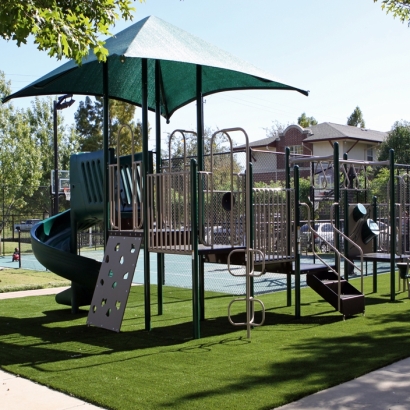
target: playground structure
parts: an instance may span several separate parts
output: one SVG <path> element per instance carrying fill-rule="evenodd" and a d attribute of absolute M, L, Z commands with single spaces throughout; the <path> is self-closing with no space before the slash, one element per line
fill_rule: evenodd
<path fill-rule="evenodd" d="M 225 91 L 258 89 L 295 91 L 307 96 L 307 91 L 280 82 L 249 64 L 155 17 L 147 17 L 105 41 L 110 52 L 103 64 L 91 55 L 80 65 L 69 61 L 18 92 L 4 98 L 3 103 L 13 98 L 37 95 L 76 94 L 101 96 L 104 115 L 102 127 L 103 135 L 102 168 L 87 163 L 77 171 L 83 180 L 70 185 L 70 200 L 75 203 L 75 196 L 82 192 L 77 188 L 84 183 L 83 199 L 77 200 L 79 207 L 60 217 L 56 216 L 32 232 L 39 252 L 48 254 L 53 246 L 60 252 L 63 248 L 75 252 L 75 233 L 97 219 L 102 211 L 106 250 L 111 236 L 142 236 L 144 257 L 144 281 L 145 329 L 150 331 L 150 296 L 149 235 L 155 233 L 148 228 L 150 210 L 157 197 L 148 193 L 148 178 L 153 172 L 149 169 L 150 157 L 148 146 L 148 110 L 155 111 L 156 155 L 156 173 L 162 173 L 161 160 L 161 115 L 168 121 L 175 111 L 191 102 L 196 101 L 196 132 L 198 136 L 197 160 L 190 164 L 190 187 L 192 192 L 189 212 L 191 216 L 190 236 L 192 249 L 193 271 L 193 307 L 194 337 L 199 337 L 200 305 L 201 285 L 199 272 L 202 268 L 203 258 L 228 260 L 229 264 L 237 263 L 236 258 L 246 261 L 247 276 L 252 276 L 252 256 L 259 256 L 257 275 L 264 271 L 261 253 L 250 246 L 252 230 L 249 222 L 244 224 L 246 241 L 231 254 L 232 244 L 216 249 L 211 241 L 215 238 L 213 231 L 199 233 L 199 222 L 203 222 L 201 207 L 207 203 L 199 200 L 197 186 L 203 182 L 196 177 L 204 170 L 203 138 L 204 134 L 203 102 L 206 96 Z M 132 207 L 120 211 L 127 181 L 128 173 L 112 179 L 114 187 L 111 196 L 116 194 L 110 208 L 115 207 L 113 226 L 117 226 L 116 235 L 110 228 L 110 211 L 108 166 L 115 163 L 110 157 L 109 142 L 109 99 L 116 99 L 142 107 L 141 131 L 142 137 L 141 173 L 142 203 L 134 202 L 135 189 L 132 193 Z M 188 228 L 182 230 L 178 227 L 172 231 L 165 225 L 157 239 L 165 239 L 175 232 L 174 240 L 180 240 L 186 245 L 189 223 L 187 219 Z M 243 169 L 245 185 L 241 189 L 248 199 L 251 191 L 251 172 L 248 162 Z M 88 173 L 101 170 L 102 184 L 92 191 Z M 77 308 L 80 297 L 75 284 L 70 292 L 73 311 Z M 117 244 L 113 255 L 105 255 L 103 265 L 119 255 L 123 247 Z M 234 197 L 227 193 L 223 198 L 226 205 L 234 211 Z M 105 309 L 106 303 L 105 297 L 90 310 L 97 316 L 100 305 Z M 162 253 L 158 252 L 159 276 L 163 275 Z M 71 276 L 55 262 L 53 268 L 67 276 Z M 116 309 L 106 310 L 105 316 L 115 316 Z M 248 307 L 254 304 L 252 297 L 248 294 L 246 303 Z M 212 250 L 200 255 L 200 245 Z M 246 327 L 251 328 L 252 315 L 248 315 Z M 132 213 L 132 218 L 122 218 L 122 212 Z M 156 41 L 154 54 L 152 39 L 158 39 L 159 33 L 163 39 Z M 139 248 L 138 244 L 132 244 L 134 257 Z M 140 221 L 142 229 L 134 228 L 134 221 Z M 99 278 L 97 283 L 105 287 L 107 281 Z M 251 202 L 245 201 L 246 211 L 251 210 Z M 118 284 L 117 280 L 108 285 L 114 289 Z M 211 189 L 210 196 L 216 198 L 218 194 Z M 67 260 L 69 265 L 74 260 L 72 254 Z M 252 218 L 251 212 L 245 212 L 246 218 Z M 126 259 L 127 252 L 121 255 L 120 260 Z M 103 203 L 98 202 L 102 191 Z M 208 244 L 199 243 L 202 237 Z M 288 257 L 287 266 L 291 266 L 292 262 Z M 134 162 L 133 153 L 130 158 L 130 163 Z M 46 263 L 48 257 L 40 256 Z M 201 213 L 197 212 L 195 207 L 201 208 Z M 116 307 L 119 300 L 113 300 Z M 160 218 L 155 223 L 162 223 Z"/>
<path fill-rule="evenodd" d="M 200 321 L 205 319 L 204 263 L 224 264 L 231 275 L 242 276 L 246 283 L 246 296 L 234 299 L 228 306 L 228 318 L 232 325 L 246 326 L 248 338 L 252 327 L 263 325 L 265 308 L 262 301 L 254 297 L 253 281 L 260 276 L 272 272 L 286 275 L 289 306 L 293 286 L 295 290 L 295 315 L 300 316 L 300 275 L 306 274 L 308 284 L 345 317 L 364 312 L 363 261 L 373 261 L 374 285 L 377 289 L 377 261 L 393 257 L 391 272 L 392 300 L 395 292 L 394 274 L 397 262 L 407 260 L 406 247 L 406 212 L 409 208 L 407 167 L 394 165 L 393 159 L 381 163 L 340 160 L 337 143 L 332 157 L 290 157 L 288 149 L 285 156 L 285 186 L 281 188 L 259 187 L 257 173 L 253 173 L 252 152 L 249 148 L 247 133 L 239 128 L 219 131 L 212 136 L 210 147 L 219 136 L 227 143 L 228 151 L 209 154 L 204 157 L 201 172 L 197 168 L 198 158 L 188 158 L 185 144 L 188 133 L 195 138 L 196 132 L 179 130 L 171 134 L 168 147 L 169 159 L 162 161 L 162 168 L 153 173 L 152 152 L 149 157 L 145 191 L 140 173 L 143 165 L 141 153 L 121 156 L 110 150 L 109 161 L 110 236 L 102 264 L 75 254 L 77 232 L 87 228 L 103 218 L 102 152 L 73 155 L 70 165 L 71 210 L 48 219 L 33 230 L 33 248 L 38 259 L 51 270 L 72 281 L 72 287 L 55 299 L 60 303 L 70 305 L 73 311 L 84 305 L 91 305 L 88 323 L 119 332 L 140 248 L 147 234 L 145 251 L 158 254 L 158 258 L 168 253 L 192 256 L 192 288 L 194 337 L 200 337 Z M 332 223 L 335 240 L 327 244 L 335 253 L 335 264 L 329 264 L 316 252 L 319 263 L 306 265 L 300 264 L 300 211 L 307 210 L 311 233 L 315 235 L 308 205 L 299 202 L 299 165 L 310 168 L 313 196 L 329 202 L 329 219 Z M 236 323 L 231 316 L 232 303 L 245 303 L 246 322 Z M 372 179 L 382 169 L 389 170 L 385 186 L 378 186 L 379 199 L 373 194 Z M 358 271 L 362 278 L 360 291 L 349 285 L 347 272 L 342 278 L 341 261 L 345 264 L 344 272 Z M 160 312 L 162 303 L 163 264 L 158 264 L 158 303 Z M 171 144 L 177 137 L 182 139 L 183 157 L 174 157 Z M 244 149 L 234 150 L 232 136 L 235 132 L 245 140 Z M 258 152 L 266 156 L 269 162 L 279 164 L 278 153 Z M 149 271 L 144 280 L 145 296 L 150 292 Z M 148 205 L 146 222 L 143 216 L 144 194 Z M 379 223 L 387 226 L 381 236 Z M 254 313 L 260 312 L 262 317 L 258 323 Z M 344 227 L 339 226 L 344 219 Z M 293 176 L 294 186 L 290 184 Z"/>
<path fill-rule="evenodd" d="M 231 274 L 243 276 L 246 282 L 246 296 L 229 304 L 228 313 L 231 323 L 246 327 L 249 338 L 251 327 L 263 324 L 264 304 L 254 297 L 254 280 L 260 275 L 275 272 L 286 275 L 288 303 L 295 288 L 295 316 L 300 316 L 300 275 L 304 274 L 314 279 L 315 289 L 345 316 L 364 312 L 364 291 L 353 290 L 348 283 L 348 274 L 341 278 L 340 261 L 356 270 L 358 256 L 362 267 L 365 258 L 374 262 L 386 255 L 391 258 L 391 296 L 394 300 L 395 284 L 395 263 L 405 258 L 397 246 L 396 230 L 402 224 L 405 206 L 401 206 L 396 221 L 396 191 L 395 180 L 406 180 L 405 176 L 395 176 L 393 156 L 388 163 L 373 166 L 388 167 L 390 171 L 389 200 L 386 205 L 387 230 L 383 230 L 388 240 L 383 243 L 384 252 L 379 252 L 376 229 L 380 216 L 372 214 L 375 225 L 369 222 L 372 209 L 384 212 L 380 198 L 374 206 L 371 197 L 353 201 L 355 195 L 364 193 L 354 185 L 369 164 L 340 163 L 338 152 L 333 157 L 333 186 L 323 196 L 332 200 L 328 210 L 335 242 L 327 244 L 335 253 L 335 264 L 311 264 L 302 267 L 300 256 L 300 213 L 302 209 L 299 198 L 299 164 L 306 162 L 313 178 L 319 171 L 326 181 L 330 167 L 315 170 L 314 164 L 325 160 L 293 157 L 270 153 L 273 173 L 279 175 L 273 164 L 285 162 L 281 172 L 285 183 L 281 188 L 261 187 L 253 180 L 258 164 L 253 158 L 246 133 L 240 129 L 219 130 L 229 145 L 227 168 L 220 159 L 225 157 L 211 151 L 208 159 L 204 154 L 203 145 L 204 128 L 203 105 L 205 96 L 224 91 L 256 89 L 296 91 L 306 96 L 309 92 L 278 82 L 259 70 L 157 18 L 148 16 L 105 42 L 110 52 L 105 63 L 101 64 L 91 55 L 79 66 L 71 61 L 3 100 L 36 95 L 77 94 L 102 96 L 103 109 L 103 150 L 98 153 L 73 155 L 70 165 L 70 210 L 39 223 L 31 232 L 34 251 L 41 264 L 73 282 L 71 288 L 56 298 L 59 303 L 70 305 L 74 312 L 81 306 L 90 305 L 88 324 L 119 331 L 128 296 L 132 273 L 142 245 L 144 254 L 144 288 L 145 330 L 151 330 L 150 275 L 150 253 L 158 253 L 158 313 L 162 315 L 163 254 L 192 255 L 193 336 L 200 338 L 200 322 L 205 318 L 204 289 L 204 262 L 225 264 Z M 170 142 L 168 164 L 161 157 L 161 116 L 168 120 L 176 110 L 194 101 L 196 105 L 197 154 L 192 159 L 184 152 L 182 163 L 172 156 Z M 109 99 L 116 99 L 140 106 L 142 113 L 142 154 L 124 155 L 109 148 Z M 105 254 L 102 263 L 77 255 L 77 233 L 102 220 L 104 225 Z M 156 157 L 154 174 L 153 153 L 148 150 L 148 109 L 156 113 Z M 235 324 L 229 312 L 233 303 L 245 303 L 246 322 Z M 232 132 L 242 133 L 243 151 L 232 149 Z M 367 223 L 370 233 L 358 248 L 356 235 Z M 255 321 L 255 306 L 261 309 L 262 321 Z M 157 42 L 154 54 L 152 44 L 160 32 L 165 40 Z M 339 223 L 344 214 L 345 221 L 343 232 Z M 187 133 L 179 130 L 171 138 Z M 340 188 L 340 174 L 347 176 L 343 181 Z"/>

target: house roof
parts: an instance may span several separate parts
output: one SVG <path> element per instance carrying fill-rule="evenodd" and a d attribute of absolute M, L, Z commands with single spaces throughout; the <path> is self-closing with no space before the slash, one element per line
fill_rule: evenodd
<path fill-rule="evenodd" d="M 318 124 L 310 127 L 311 133 L 308 137 L 304 139 L 304 142 L 317 142 L 323 140 L 353 139 L 355 140 L 368 141 L 374 143 L 381 143 L 387 138 L 388 134 L 387 132 L 376 131 L 368 129 L 345 125 L 336 124 L 328 122 Z"/>
<path fill-rule="evenodd" d="M 259 147 L 265 147 L 272 143 L 273 142 L 279 137 L 275 136 L 273 137 L 269 137 L 252 142 L 249 143 L 249 147 L 254 147 L 252 148 Z M 242 149 L 246 147 L 246 144 L 241 144 L 243 145 L 236 146 L 235 149 Z"/>

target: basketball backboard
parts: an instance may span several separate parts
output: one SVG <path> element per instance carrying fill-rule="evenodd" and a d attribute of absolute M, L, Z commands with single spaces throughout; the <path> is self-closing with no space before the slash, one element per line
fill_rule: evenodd
<path fill-rule="evenodd" d="M 64 194 L 66 188 L 70 189 L 70 171 L 66 170 L 58 170 L 58 179 L 59 193 Z M 51 193 L 55 195 L 55 179 L 54 174 L 55 176 L 55 170 L 51 170 Z"/>

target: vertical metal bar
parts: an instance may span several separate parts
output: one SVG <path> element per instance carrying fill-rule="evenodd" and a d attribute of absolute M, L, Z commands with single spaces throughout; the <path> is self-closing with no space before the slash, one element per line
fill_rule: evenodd
<path fill-rule="evenodd" d="M 377 261 L 373 261 L 373 293 L 377 293 Z M 375 195 L 373 198 L 373 218 L 376 223 L 378 219 L 377 204 L 377 198 Z M 376 236 L 373 241 L 373 252 L 377 252 L 378 246 L 378 239 Z"/>
<path fill-rule="evenodd" d="M 205 262 L 203 256 L 199 257 L 199 295 L 200 305 L 199 310 L 200 308 L 200 320 L 203 321 L 205 320 L 205 280 L 204 276 L 205 272 Z"/>
<path fill-rule="evenodd" d="M 335 203 L 339 204 L 340 196 L 340 175 L 339 170 L 340 172 L 339 165 L 339 145 L 336 141 L 334 144 L 334 156 L 333 160 L 334 164 L 334 199 Z M 335 262 L 336 270 L 338 274 L 338 310 L 340 313 L 341 295 L 340 260 L 340 256 L 337 251 L 335 254 Z M 335 225 L 338 230 L 339 227 L 339 222 L 340 214 L 339 205 L 335 206 Z M 338 235 L 337 238 L 335 236 L 335 247 L 339 250 Z"/>
<path fill-rule="evenodd" d="M 343 199 L 344 213 L 344 234 L 348 236 L 349 228 L 349 205 L 348 190 L 349 186 L 345 186 L 344 189 Z M 348 280 L 348 273 L 351 266 L 348 262 L 346 258 L 344 258 L 344 277 L 347 282 Z M 349 243 L 344 237 L 344 254 L 348 256 L 348 251 Z M 348 157 L 347 153 L 343 153 L 343 159 L 347 161 Z M 345 163 L 344 165 L 345 169 L 347 169 L 347 165 Z M 345 175 L 347 175 L 347 172 L 345 172 Z"/>
<path fill-rule="evenodd" d="M 300 270 L 301 266 L 300 255 L 300 199 L 299 174 L 299 166 L 295 164 L 294 169 L 294 177 L 295 199 L 295 220 L 294 222 L 296 239 L 295 262 L 295 317 L 299 318 L 301 314 L 301 303 L 300 280 Z"/>
<path fill-rule="evenodd" d="M 58 113 L 57 108 L 57 101 L 54 101 L 53 108 L 53 126 L 54 142 L 53 146 L 54 150 L 54 202 L 53 215 L 57 215 L 59 212 L 59 189 L 58 166 L 58 138 L 57 117 Z"/>
<path fill-rule="evenodd" d="M 204 119 L 203 102 L 202 79 L 202 66 L 197 64 L 196 69 L 196 92 L 197 134 L 197 150 L 198 170 L 200 174 L 205 169 L 204 162 Z M 201 231 L 203 231 L 204 211 L 204 199 L 202 195 L 198 198 L 201 202 L 199 208 L 201 209 L 201 213 L 199 217 L 199 220 L 201 224 Z M 213 240 L 213 228 L 212 230 L 212 242 Z"/>
<path fill-rule="evenodd" d="M 197 165 L 195 160 L 191 158 L 191 208 L 192 230 L 191 239 L 192 237 L 192 296 L 193 318 L 193 336 L 196 340 L 200 338 L 200 311 L 199 288 L 199 278 L 198 243 L 198 219 L 197 192 Z"/>
<path fill-rule="evenodd" d="M 394 150 L 390 149 L 389 155 L 390 167 L 390 207 L 391 229 L 391 246 L 390 250 L 391 254 L 390 263 L 390 287 L 391 285 L 390 294 L 390 300 L 395 302 L 395 270 L 396 248 L 396 218 L 395 195 L 395 186 L 394 163 Z"/>
<path fill-rule="evenodd" d="M 249 231 L 250 239 L 249 237 L 250 243 L 250 247 L 254 249 L 254 233 L 253 228 L 254 224 L 253 193 L 253 164 L 249 161 L 248 167 L 249 171 L 249 175 L 246 176 L 249 178 L 249 188 L 250 186 L 249 193 L 249 221 L 250 227 Z M 250 295 L 254 298 L 254 278 L 252 275 L 250 278 Z M 251 316 L 253 316 L 253 310 L 252 308 Z M 248 259 L 248 264 L 251 263 Z M 252 305 L 250 308 L 254 307 Z M 253 265 L 253 260 L 252 263 Z"/>
<path fill-rule="evenodd" d="M 148 196 L 146 191 L 147 183 L 147 178 L 149 163 L 148 140 L 148 64 L 147 59 L 142 59 L 141 63 L 142 67 L 141 87 L 142 101 L 141 107 L 142 109 L 142 136 L 143 158 L 142 190 L 143 198 L 143 220 L 145 225 L 147 224 L 148 218 Z M 151 331 L 151 314 L 150 291 L 150 256 L 148 246 L 148 232 L 147 225 L 144 228 L 144 296 L 145 318 L 145 330 Z"/>
<path fill-rule="evenodd" d="M 335 207 L 335 226 L 339 231 L 340 225 L 340 210 L 339 206 L 340 200 L 340 173 L 339 150 L 339 145 L 336 141 L 334 144 L 334 200 L 337 204 Z M 340 255 L 336 251 L 335 256 L 335 262 L 340 276 Z M 334 235 L 334 239 L 336 250 L 340 251 L 339 235 Z"/>
<path fill-rule="evenodd" d="M 106 246 L 108 238 L 109 224 L 109 207 L 108 203 L 109 199 L 108 174 L 109 158 L 109 99 L 108 97 L 109 87 L 108 64 L 108 60 L 102 64 L 103 74 L 103 159 L 104 163 L 103 190 L 103 219 L 104 241 L 104 251 Z"/>
<path fill-rule="evenodd" d="M 290 213 L 291 215 L 289 191 L 290 187 L 290 148 L 286 146 L 285 153 L 285 172 L 286 194 L 286 201 L 287 205 L 286 214 L 287 225 L 286 240 L 286 245 L 287 253 L 289 256 L 289 251 L 291 247 L 291 220 Z M 291 306 L 292 302 L 292 281 L 291 274 L 290 271 L 287 275 L 287 306 Z M 297 206 L 297 204 L 294 205 Z"/>
<path fill-rule="evenodd" d="M 196 99 L 197 121 L 197 150 L 198 170 L 199 172 L 204 171 L 204 143 L 203 139 L 204 129 L 203 106 L 202 87 L 202 66 L 197 64 L 196 69 Z"/>
<path fill-rule="evenodd" d="M 159 60 L 155 60 L 155 155 L 156 173 L 161 174 L 161 106 L 160 69 Z M 158 315 L 162 315 L 163 311 L 163 291 L 162 286 L 164 282 L 165 275 L 164 254 L 162 253 L 157 253 L 157 279 L 158 293 L 157 297 L 158 311 Z M 159 211 L 160 208 L 161 198 L 159 189 L 157 187 L 157 196 L 156 198 L 158 211 L 156 217 L 157 222 L 156 226 L 158 235 L 159 220 L 160 222 L 161 215 Z M 159 242 L 157 237 L 157 249 L 159 246 Z"/>

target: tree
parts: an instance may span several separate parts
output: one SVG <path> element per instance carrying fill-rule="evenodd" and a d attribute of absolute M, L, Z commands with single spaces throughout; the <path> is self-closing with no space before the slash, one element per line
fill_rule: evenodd
<path fill-rule="evenodd" d="M 378 159 L 381 161 L 387 160 L 389 157 L 389 153 L 390 149 L 395 149 L 395 162 L 402 164 L 410 164 L 410 122 L 402 120 L 403 121 L 396 121 L 393 126 L 387 137 L 380 146 L 379 154 Z"/>
<path fill-rule="evenodd" d="M 387 14 L 392 13 L 394 18 L 398 17 L 402 22 L 407 21 L 410 26 L 410 0 L 382 0 L 381 8 L 386 11 Z M 378 0 L 374 0 L 375 4 Z"/>
<path fill-rule="evenodd" d="M 364 121 L 362 112 L 358 106 L 354 109 L 354 110 L 352 114 L 347 119 L 347 125 L 353 126 L 357 127 L 360 126 L 360 128 L 365 128 L 365 121 Z"/>
<path fill-rule="evenodd" d="M 142 125 L 140 121 L 134 122 L 133 118 L 135 114 L 136 106 L 121 101 L 113 100 L 109 100 L 109 146 L 116 148 L 118 133 L 121 127 L 120 142 L 120 155 L 130 154 L 132 148 L 131 133 L 128 127 L 122 127 L 124 124 L 131 127 L 134 137 L 134 148 L 135 152 L 140 152 L 142 148 Z M 85 101 L 81 101 L 75 114 L 76 130 L 79 136 L 79 141 L 80 151 L 95 151 L 103 148 L 103 137 L 102 133 L 103 117 L 103 107 L 102 98 L 96 97 L 94 102 L 90 97 L 86 97 Z"/>
<path fill-rule="evenodd" d="M 99 0 L 79 1 L 75 2 L 71 0 L 29 0 L 25 1 L 15 0 L 2 0 L 0 7 L 0 35 L 3 39 L 16 41 L 17 45 L 25 44 L 30 35 L 34 35 L 34 42 L 39 50 L 48 50 L 48 54 L 59 59 L 64 57 L 75 59 L 79 65 L 83 57 L 87 56 L 91 48 L 100 61 L 105 61 L 109 52 L 104 47 L 104 41 L 97 39 L 101 35 L 106 36 L 111 35 L 109 28 L 120 18 L 133 20 L 132 12 L 135 11 L 130 0 Z M 144 0 L 139 0 L 141 4 Z"/>
<path fill-rule="evenodd" d="M 50 205 L 50 175 L 54 165 L 53 101 L 51 97 L 41 98 L 36 97 L 31 103 L 31 107 L 26 110 L 16 110 L 11 103 L 0 104 L 0 166 L 2 171 L 1 178 L 0 192 L 4 214 L 4 223 L 8 221 L 10 215 L 18 213 L 25 213 L 33 216 L 48 209 Z M 68 128 L 63 125 L 63 117 L 58 115 L 58 139 L 59 169 L 68 169 L 70 155 L 74 152 L 78 151 L 75 133 L 73 127 Z M 11 93 L 10 82 L 6 83 L 4 79 L 4 73 L 0 72 L 0 98 Z"/>
<path fill-rule="evenodd" d="M 300 117 L 298 117 L 297 121 L 300 126 L 304 128 L 306 128 L 312 125 L 317 125 L 318 122 L 317 121 L 314 117 L 307 117 L 305 113 L 306 112 L 303 112 Z"/>
<path fill-rule="evenodd" d="M 214 189 L 221 190 L 230 190 L 231 174 L 230 148 L 227 138 L 221 132 L 215 136 L 212 148 L 213 154 L 213 177 Z M 189 158 L 197 158 L 197 139 L 196 135 L 187 133 L 184 140 L 181 134 L 175 134 L 175 138 L 171 141 L 171 151 L 172 161 L 171 166 L 173 171 L 182 170 L 187 161 L 184 161 L 184 141 L 185 143 L 186 156 Z M 204 166 L 206 171 L 210 171 L 211 165 L 211 160 L 210 156 L 211 150 L 211 138 L 215 131 L 209 128 L 205 128 L 204 133 Z M 232 170 L 234 174 L 238 174 L 243 170 L 236 155 L 233 156 Z M 169 149 L 163 151 L 163 158 L 169 158 Z M 168 166 L 167 160 L 164 160 L 163 166 Z"/>
<path fill-rule="evenodd" d="M 2 171 L 1 184 L 2 207 L 3 217 L 1 229 L 8 220 L 12 210 L 20 209 L 26 204 L 24 197 L 28 195 L 32 195 L 38 188 L 42 172 L 41 156 L 34 140 L 31 134 L 31 130 L 27 113 L 25 111 L 16 109 L 10 104 L 0 104 L 0 167 Z M 6 83 L 4 73 L 0 71 L 0 98 L 11 93 L 10 82 Z"/>
<path fill-rule="evenodd" d="M 30 131 L 35 144 L 39 150 L 42 163 L 42 168 L 43 172 L 40 181 L 40 185 L 50 185 L 50 171 L 54 169 L 54 141 L 53 120 L 53 101 L 52 97 L 40 98 L 36 97 L 31 103 L 31 108 L 27 108 L 27 114 L 31 131 Z M 61 165 L 62 149 L 65 153 L 68 142 L 65 133 L 65 128 L 63 124 L 63 119 L 61 115 L 57 115 L 57 128 L 59 169 L 63 169 Z M 70 154 L 77 149 L 73 148 Z"/>
<path fill-rule="evenodd" d="M 278 121 L 272 121 L 272 124 L 270 128 L 264 128 L 267 137 L 270 138 L 278 138 L 280 133 L 284 131 L 285 129 L 289 124 L 285 125 L 286 124 L 282 124 Z"/>

